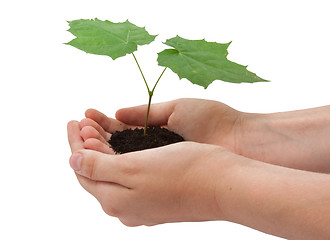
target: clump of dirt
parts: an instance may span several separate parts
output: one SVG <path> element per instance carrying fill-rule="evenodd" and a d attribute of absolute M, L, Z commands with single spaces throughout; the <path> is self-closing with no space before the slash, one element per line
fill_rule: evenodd
<path fill-rule="evenodd" d="M 147 128 L 146 135 L 144 135 L 144 129 L 142 128 L 131 129 L 127 129 L 123 131 L 118 131 L 112 134 L 111 139 L 108 141 L 112 148 L 115 152 L 121 154 L 129 152 L 137 151 L 164 146 L 170 144 L 179 142 L 184 141 L 183 137 L 173 132 L 168 130 L 168 129 L 157 126 L 152 126 Z"/>

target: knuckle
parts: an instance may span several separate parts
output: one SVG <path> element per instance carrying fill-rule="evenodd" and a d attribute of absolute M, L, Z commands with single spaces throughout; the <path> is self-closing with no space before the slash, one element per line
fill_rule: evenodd
<path fill-rule="evenodd" d="M 87 149 L 95 150 L 95 147 L 97 150 L 100 144 L 101 146 L 101 142 L 98 139 L 94 138 L 89 138 L 85 140 L 84 143 L 84 148 Z"/>
<path fill-rule="evenodd" d="M 83 174 L 87 177 L 91 179 L 95 179 L 96 173 L 97 166 L 96 168 L 97 162 L 97 158 L 90 156 L 84 162 L 85 168 L 84 166 Z"/>
<path fill-rule="evenodd" d="M 114 191 L 109 191 L 106 193 L 103 191 L 101 191 L 99 197 L 99 201 L 101 204 L 103 210 L 107 215 L 119 218 L 120 217 L 121 217 L 127 212 L 127 208 L 125 204 L 126 202 L 125 198 L 124 198 Z"/>
<path fill-rule="evenodd" d="M 141 226 L 142 224 L 138 222 L 129 220 L 130 219 L 123 219 L 119 218 L 119 219 L 125 226 L 130 227 L 134 227 Z"/>
<path fill-rule="evenodd" d="M 113 206 L 108 205 L 110 204 L 104 204 L 106 205 L 102 205 L 102 208 L 105 213 L 110 216 L 115 217 L 119 217 L 121 212 L 116 208 Z"/>
<path fill-rule="evenodd" d="M 81 134 L 87 136 L 91 135 L 95 135 L 95 129 L 91 126 L 84 126 L 81 130 Z"/>
<path fill-rule="evenodd" d="M 138 165 L 137 161 L 129 161 L 125 159 L 122 159 L 121 161 L 122 165 L 121 172 L 126 176 L 132 176 L 138 174 L 140 170 L 139 163 Z"/>
<path fill-rule="evenodd" d="M 89 119 L 86 118 L 82 119 L 79 123 L 79 124 L 81 128 L 81 129 L 86 126 L 88 125 L 88 120 Z"/>

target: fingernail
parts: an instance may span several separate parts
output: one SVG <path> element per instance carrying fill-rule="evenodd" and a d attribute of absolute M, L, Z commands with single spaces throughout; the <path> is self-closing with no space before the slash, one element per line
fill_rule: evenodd
<path fill-rule="evenodd" d="M 80 153 L 76 153 L 72 155 L 69 162 L 70 162 L 70 166 L 76 171 L 79 171 L 81 168 L 81 164 L 82 154 Z"/>

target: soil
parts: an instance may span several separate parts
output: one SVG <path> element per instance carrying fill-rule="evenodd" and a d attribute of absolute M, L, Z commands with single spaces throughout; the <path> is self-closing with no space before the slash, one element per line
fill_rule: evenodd
<path fill-rule="evenodd" d="M 183 137 L 173 132 L 168 130 L 168 129 L 157 126 L 147 127 L 147 132 L 144 137 L 144 128 L 129 129 L 122 131 L 118 131 L 112 134 L 111 139 L 108 141 L 112 148 L 115 152 L 121 154 L 129 152 L 137 151 L 164 146 L 170 144 L 179 142 L 184 141 Z"/>

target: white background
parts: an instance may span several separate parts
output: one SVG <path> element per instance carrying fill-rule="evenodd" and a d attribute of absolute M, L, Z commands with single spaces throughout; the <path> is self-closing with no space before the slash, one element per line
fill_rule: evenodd
<path fill-rule="evenodd" d="M 330 43 L 329 30 L 330 16 L 327 1 L 279 1 L 210 0 L 196 1 L 120 1 L 78 0 L 38 1 L 13 0 L 0 2 L 0 104 L 1 108 L 0 141 L 1 152 L 0 191 L 0 239 L 158 239 L 279 239 L 242 226 L 226 222 L 180 223 L 148 227 L 127 228 L 116 219 L 106 215 L 96 200 L 81 188 L 68 164 L 70 153 L 66 133 L 66 123 L 72 119 L 80 120 L 87 108 L 94 107 L 113 117 L 118 108 L 147 103 L 147 92 L 132 56 L 127 56 L 114 61 L 107 57 L 87 54 L 63 43 L 70 41 L 73 37 L 67 30 L 67 21 L 83 18 L 107 19 L 115 22 L 128 20 L 139 26 L 145 26 L 149 34 L 159 34 L 155 43 L 140 48 L 136 55 L 140 62 L 147 78 L 152 83 L 162 70 L 156 63 L 157 53 L 166 47 L 161 42 L 176 35 L 191 39 L 203 39 L 224 43 L 232 41 L 229 50 L 229 59 L 244 65 L 250 65 L 247 69 L 272 82 L 249 84 L 233 84 L 216 81 L 205 90 L 185 80 L 180 80 L 169 69 L 155 90 L 154 103 L 184 97 L 204 98 L 221 101 L 241 111 L 265 113 L 314 107 L 329 104 L 329 69 Z"/>

